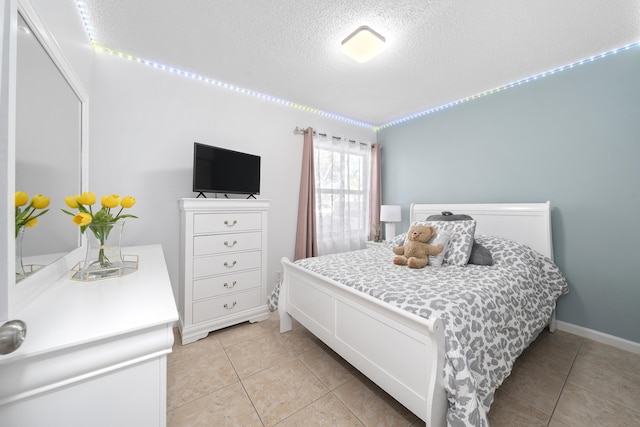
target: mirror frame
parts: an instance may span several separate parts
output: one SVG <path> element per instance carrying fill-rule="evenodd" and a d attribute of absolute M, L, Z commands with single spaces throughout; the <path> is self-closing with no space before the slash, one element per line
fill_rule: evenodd
<path fill-rule="evenodd" d="M 7 198 L 10 204 L 8 220 L 8 233 L 15 226 L 10 220 L 14 215 L 13 204 L 15 189 L 15 169 L 16 119 L 15 115 L 16 101 L 15 86 L 16 76 L 17 22 L 19 13 L 76 95 L 81 105 L 80 153 L 81 171 L 79 192 L 88 191 L 88 148 L 89 126 L 89 101 L 88 94 L 57 42 L 44 23 L 30 0 L 17 0 L 17 9 L 12 7 L 10 13 L 11 33 L 9 61 L 9 103 L 8 134 L 9 140 L 7 162 L 11 169 L 7 187 L 8 191 Z M 78 248 L 16 284 L 15 279 L 15 263 L 12 259 L 15 252 L 15 239 L 9 239 L 8 253 L 6 258 L 8 275 L 7 292 L 7 309 L 9 318 L 13 316 L 37 297 L 56 281 L 69 272 L 82 257 L 86 242 L 83 236 Z M 3 71 L 7 68 L 3 65 Z M 0 293 L 4 292 L 0 287 Z"/>
<path fill-rule="evenodd" d="M 15 120 L 15 108 L 11 108 L 15 103 L 15 72 L 11 74 L 11 65 L 15 63 L 15 52 L 17 19 L 15 9 L 15 0 L 8 0 L 0 4 L 0 46 L 2 55 L 0 75 L 0 170 L 6 171 L 0 174 L 0 275 L 0 319 L 4 320 L 8 318 L 9 300 L 9 284 L 15 277 L 14 267 L 8 267 L 14 263 L 10 262 L 9 255 L 15 246 L 14 239 L 9 238 L 15 234 L 14 224 L 10 224 L 10 219 L 14 214 L 14 202 L 10 200 L 9 195 L 15 184 L 15 171 L 14 148 L 15 126 L 11 127 Z"/>

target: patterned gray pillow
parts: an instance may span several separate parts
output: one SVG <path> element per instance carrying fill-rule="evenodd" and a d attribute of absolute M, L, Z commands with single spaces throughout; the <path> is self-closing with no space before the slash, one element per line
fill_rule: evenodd
<path fill-rule="evenodd" d="M 474 236 L 474 239 L 468 264 L 482 265 L 493 266 L 493 260 L 489 250 L 476 242 Z M 449 221 L 472 220 L 471 216 L 464 214 L 456 214 L 446 211 L 439 215 L 431 215 L 425 219 L 428 221 Z"/>
<path fill-rule="evenodd" d="M 411 225 L 429 225 L 435 227 L 438 232 L 444 231 L 448 232 L 451 236 L 448 249 L 444 257 L 444 262 L 451 265 L 462 266 L 466 265 L 469 260 L 474 239 L 475 230 L 476 224 L 476 220 L 465 220 L 461 221 L 416 221 Z"/>

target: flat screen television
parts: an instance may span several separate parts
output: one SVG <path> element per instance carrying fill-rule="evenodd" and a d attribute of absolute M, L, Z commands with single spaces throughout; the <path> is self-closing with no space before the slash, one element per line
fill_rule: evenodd
<path fill-rule="evenodd" d="M 257 195 L 260 191 L 260 156 L 240 152 L 195 142 L 194 147 L 193 178 L 193 191 L 199 193 L 198 197 L 204 193 L 240 194 Z"/>

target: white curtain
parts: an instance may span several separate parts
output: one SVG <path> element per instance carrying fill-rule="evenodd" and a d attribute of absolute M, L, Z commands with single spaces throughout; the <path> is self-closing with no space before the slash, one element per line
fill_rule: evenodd
<path fill-rule="evenodd" d="M 365 248 L 370 228 L 370 192 L 371 144 L 317 134 L 314 138 L 315 181 L 316 195 L 316 229 L 318 241 L 318 254 L 321 255 Z"/>

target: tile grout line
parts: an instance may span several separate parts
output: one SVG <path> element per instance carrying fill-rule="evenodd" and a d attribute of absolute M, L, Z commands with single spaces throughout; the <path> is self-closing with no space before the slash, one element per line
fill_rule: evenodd
<path fill-rule="evenodd" d="M 241 386 L 245 392 L 260 421 L 264 427 L 267 427 L 267 425 L 261 416 L 259 411 L 257 409 L 253 400 L 247 391 L 243 380 L 237 371 L 227 352 L 227 348 L 229 348 L 242 343 L 271 333 L 266 329 L 259 334 L 232 344 L 225 346 L 220 343 L 222 348 L 237 376 Z M 276 423 L 276 425 L 297 413 L 311 404 L 330 393 L 332 392 L 327 385 L 328 394 L 326 393 L 302 408 Z M 287 360 L 294 358 L 298 359 L 320 382 L 324 384 L 308 367 L 296 354 L 292 354 Z M 255 372 L 245 378 L 246 379 L 266 370 L 283 362 L 282 360 L 272 365 Z M 282 343 L 277 344 L 283 347 L 289 353 L 289 349 Z"/>
<path fill-rule="evenodd" d="M 236 375 L 240 384 L 248 399 L 263 427 L 267 427 L 266 426 L 265 422 L 261 416 L 250 394 L 249 394 L 243 381 L 227 352 L 227 348 L 238 344 L 253 338 L 248 338 L 237 343 L 231 344 L 228 346 L 223 345 L 218 338 L 218 340 L 225 354 Z M 264 369 L 248 376 L 248 378 L 255 374 L 264 370 Z M 257 337 L 261 336 L 265 334 L 260 334 L 255 336 Z"/>
<path fill-rule="evenodd" d="M 570 366 L 566 374 L 553 408 L 548 416 L 544 411 L 543 411 L 529 402 L 524 400 L 505 391 L 503 393 L 521 404 L 527 406 L 527 407 L 543 414 L 548 417 L 547 424 L 546 422 L 545 427 L 548 427 L 552 419 L 554 412 L 567 380 L 579 351 L 582 345 L 583 339 L 580 339 L 580 345 L 576 351 Z M 516 374 L 516 368 L 515 364 L 513 369 L 509 376 Z M 492 402 L 492 406 L 495 401 L 495 394 L 494 396 L 494 402 Z M 546 353 L 542 356 L 548 357 Z M 544 372 L 543 375 L 547 375 Z M 536 339 L 540 338 L 538 336 Z M 517 365 L 518 360 L 516 360 Z"/>
<path fill-rule="evenodd" d="M 368 427 L 364 420 L 361 419 L 357 414 L 352 411 L 348 404 L 341 399 L 338 395 L 334 393 L 334 395 L 347 409 L 364 427 Z M 350 380 L 344 383 L 345 384 L 348 382 L 353 380 L 354 379 L 350 379 Z"/>
<path fill-rule="evenodd" d="M 313 350 L 307 350 L 293 356 L 293 357 L 299 361 L 316 379 L 326 387 L 327 393 L 324 394 L 315 399 L 296 411 L 290 414 L 286 417 L 278 422 L 274 427 L 293 416 L 308 407 L 321 399 L 329 394 L 333 394 L 333 391 L 329 387 L 329 385 L 324 383 L 321 378 L 319 378 L 316 374 L 304 361 L 300 356 L 300 355 Z M 346 408 L 351 412 L 348 407 Z M 337 398 L 337 396 L 333 395 Z"/>
<path fill-rule="evenodd" d="M 175 407 L 170 410 L 168 408 L 168 401 L 167 404 L 167 418 L 169 413 L 188 404 L 192 403 L 203 398 L 223 389 L 233 384 L 232 383 L 217 389 L 216 389 L 187 401 L 180 405 Z M 187 359 L 177 362 L 172 363 L 174 369 L 176 364 L 186 364 L 187 362 L 191 362 L 197 359 L 203 358 L 211 356 L 210 352 L 190 357 Z M 229 363 L 232 367 L 238 379 L 238 382 L 242 385 L 240 378 L 233 365 L 233 364 L 228 356 L 224 347 L 217 337 L 216 337 Z M 194 342 L 186 345 L 196 345 L 200 342 L 210 338 L 208 334 L 208 336 L 200 340 Z M 168 384 L 167 386 L 167 400 L 168 398 Z M 169 369 L 169 365 L 167 365 L 167 370 Z"/>
<path fill-rule="evenodd" d="M 319 378 L 317 376 L 304 362 L 303 360 L 299 358 L 299 354 L 294 357 L 299 360 L 321 383 L 327 388 L 328 392 L 320 396 L 306 405 L 294 412 L 290 414 L 286 417 L 278 422 L 274 427 L 295 415 L 321 399 L 329 394 L 332 394 L 332 390 Z"/>
<path fill-rule="evenodd" d="M 328 392 L 321 396 L 298 411 L 296 413 L 305 408 L 309 406 L 329 394 L 333 395 L 337 400 L 341 402 L 344 406 L 363 426 L 367 427 L 363 420 L 362 420 L 350 409 L 348 405 L 339 398 L 339 396 L 334 393 L 334 390 L 351 380 L 346 381 L 342 384 L 333 389 L 327 384 L 312 370 L 310 366 L 305 363 L 303 359 L 300 358 L 300 355 L 309 352 L 313 350 L 308 350 L 295 356 L 323 385 L 327 388 Z M 293 414 L 289 415 L 292 416 Z"/>
<path fill-rule="evenodd" d="M 640 414 L 640 409 L 636 409 L 635 407 L 631 407 L 620 401 L 621 400 L 612 399 L 602 396 L 599 394 L 595 394 L 599 399 L 608 402 L 619 405 L 634 413 Z M 573 384 L 573 386 L 586 392 L 593 395 L 593 390 L 584 386 L 580 384 Z M 582 348 L 582 345 L 588 340 L 592 342 L 606 346 L 610 346 L 609 344 L 603 343 L 599 343 L 595 341 L 586 338 L 581 341 L 579 352 Z M 625 352 L 630 352 L 627 350 L 614 347 L 618 350 Z M 577 360 L 577 354 L 576 357 Z M 572 366 L 573 369 L 573 363 Z M 567 378 L 568 381 L 568 375 Z"/>
<path fill-rule="evenodd" d="M 574 365 L 582 348 L 584 342 L 584 338 L 582 338 L 579 345 L 570 367 L 566 376 L 563 382 L 563 384 L 559 394 L 556 400 L 551 414 L 547 423 L 547 427 L 548 427 L 552 421 L 558 404 L 561 398 L 568 381 L 570 375 Z"/>

